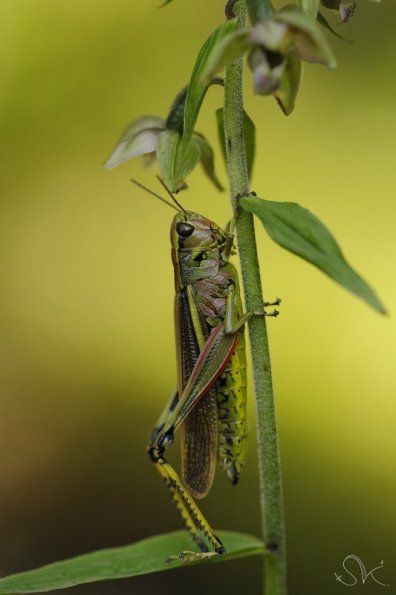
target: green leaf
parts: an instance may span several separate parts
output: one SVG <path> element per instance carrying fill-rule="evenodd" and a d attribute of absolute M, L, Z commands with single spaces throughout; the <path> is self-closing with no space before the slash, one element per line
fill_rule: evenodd
<path fill-rule="evenodd" d="M 257 538 L 249 535 L 225 531 L 219 532 L 220 539 L 226 544 L 227 554 L 218 556 L 201 561 L 184 561 L 176 560 L 168 561 L 171 556 L 178 556 L 182 551 L 191 550 L 191 540 L 183 530 L 142 540 L 131 545 L 93 552 L 63 561 L 54 563 L 40 568 L 0 579 L 0 595 L 8 595 L 12 593 L 41 593 L 88 583 L 124 578 L 198 564 L 205 562 L 214 563 L 255 555 L 263 555 L 265 550 L 262 542 Z"/>
<path fill-rule="evenodd" d="M 250 33 L 250 29 L 240 29 L 227 35 L 216 45 L 206 63 L 206 65 L 201 74 L 202 79 L 208 81 L 218 72 L 222 70 L 246 52 L 251 46 L 249 39 Z M 225 21 L 229 23 L 234 21 Z"/>
<path fill-rule="evenodd" d="M 188 87 L 185 105 L 184 116 L 184 137 L 187 142 L 190 140 L 204 97 L 210 83 L 210 79 L 204 80 L 203 74 L 212 58 L 212 56 L 225 36 L 236 29 L 236 19 L 224 21 L 209 37 L 205 42 L 200 50 L 196 60 Z"/>
<path fill-rule="evenodd" d="M 177 148 L 175 164 L 175 174 L 174 176 L 175 182 L 173 191 L 176 192 L 184 186 L 184 182 L 186 178 L 193 170 L 200 160 L 201 156 L 201 151 L 198 143 L 194 142 L 185 143 L 184 137 L 183 136 Z"/>
<path fill-rule="evenodd" d="M 349 266 L 333 236 L 314 214 L 296 203 L 284 202 L 276 202 L 253 197 L 240 199 L 241 206 L 246 210 L 258 216 L 271 238 L 281 246 L 315 265 L 334 280 L 364 300 L 375 309 L 381 313 L 385 313 L 384 307 L 374 292 L 366 282 Z"/>
<path fill-rule="evenodd" d="M 326 18 L 320 13 L 318 13 L 317 18 L 318 23 L 325 29 L 340 40 L 344 42 L 349 44 L 353 43 L 353 41 L 344 37 L 337 32 L 330 24 Z"/>
<path fill-rule="evenodd" d="M 206 147 L 201 147 L 198 141 L 191 142 L 196 121 L 205 95 L 211 81 L 203 82 L 202 73 L 214 49 L 229 32 L 234 30 L 236 26 L 236 19 L 224 21 L 222 25 L 211 34 L 202 47 L 198 55 L 187 90 L 184 102 L 183 92 L 179 95 L 171 109 L 167 124 L 168 128 L 172 123 L 172 128 L 180 128 L 178 121 L 178 111 L 180 106 L 184 107 L 184 122 L 182 127 L 183 135 L 178 134 L 177 130 L 168 130 L 160 134 L 157 150 L 157 154 L 161 175 L 166 185 L 171 191 L 176 192 L 181 188 L 187 175 L 191 172 L 202 157 L 204 166 L 208 174 L 210 167 L 210 158 Z M 201 150 L 207 151 L 203 156 Z M 215 183 L 219 184 L 217 178 Z M 211 180 L 215 181 L 212 175 Z"/>
<path fill-rule="evenodd" d="M 171 130 L 166 130 L 161 132 L 158 139 L 157 152 L 157 158 L 161 177 L 168 189 L 172 192 L 178 192 L 184 184 L 184 180 L 200 160 L 200 148 L 197 143 L 190 142 L 187 144 L 178 132 Z"/>
<path fill-rule="evenodd" d="M 225 142 L 224 119 L 224 113 L 223 108 L 218 108 L 215 113 L 217 128 L 218 138 L 223 158 L 225 165 L 226 163 L 226 151 Z"/>
<path fill-rule="evenodd" d="M 281 76 L 281 84 L 279 89 L 274 94 L 275 97 L 285 115 L 290 115 L 294 108 L 302 76 L 302 65 L 300 59 L 294 56 L 289 56 L 286 62 L 286 66 Z"/>
<path fill-rule="evenodd" d="M 251 178 L 255 155 L 255 125 L 246 112 L 244 110 L 244 120 L 243 124 L 244 128 L 244 136 L 246 152 L 247 165 L 249 181 Z M 219 108 L 216 112 L 216 117 L 218 137 L 224 161 L 226 163 L 226 154 L 224 128 L 224 121 L 223 108 Z"/>
<path fill-rule="evenodd" d="M 251 178 L 255 156 L 256 140 L 256 133 L 255 126 L 253 122 L 244 110 L 244 119 L 243 124 L 245 144 L 247 164 L 248 174 L 250 181 Z"/>
<path fill-rule="evenodd" d="M 212 148 L 207 141 L 204 136 L 198 133 L 193 133 L 192 139 L 191 143 L 197 143 L 200 151 L 200 161 L 205 172 L 208 177 L 219 191 L 223 191 L 224 188 L 219 180 L 216 175 L 214 165 L 214 153 Z"/>
<path fill-rule="evenodd" d="M 171 106 L 169 113 L 167 117 L 165 126 L 167 129 L 174 130 L 182 134 L 184 126 L 184 114 L 186 98 L 188 88 L 186 86 L 180 91 L 174 100 Z"/>
<path fill-rule="evenodd" d="M 177 186 L 175 178 L 175 162 L 178 146 L 180 142 L 180 136 L 178 132 L 168 129 L 161 132 L 158 138 L 157 153 L 157 159 L 161 178 L 167 187 L 171 192 L 175 192 L 177 190 Z"/>
<path fill-rule="evenodd" d="M 300 9 L 303 12 L 307 15 L 316 20 L 316 16 L 318 12 L 320 1 L 321 0 L 298 0 L 297 4 Z"/>

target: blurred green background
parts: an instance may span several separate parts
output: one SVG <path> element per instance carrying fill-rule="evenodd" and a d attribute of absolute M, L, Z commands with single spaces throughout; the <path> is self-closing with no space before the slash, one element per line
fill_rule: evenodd
<path fill-rule="evenodd" d="M 1 139 L 0 267 L 0 575 L 15 572 L 94 549 L 124 544 L 150 535 L 179 528 L 179 521 L 168 495 L 145 453 L 146 439 L 175 383 L 172 306 L 173 280 L 169 251 L 170 210 L 130 185 L 130 175 L 156 189 L 155 172 L 133 161 L 110 173 L 101 168 L 124 125 L 140 114 L 165 115 L 175 94 L 187 82 L 199 46 L 222 19 L 223 2 L 177 0 L 161 11 L 154 0 L 114 0 L 110 3 L 70 0 L 3 0 L 0 28 L 0 115 Z M 258 227 L 266 298 L 283 297 L 282 316 L 269 324 L 284 480 L 291 594 L 317 593 L 333 595 L 348 590 L 333 577 L 347 554 L 357 554 L 369 570 L 384 560 L 384 569 L 375 576 L 396 588 L 395 367 L 395 323 L 392 317 L 383 318 L 307 264 L 272 244 Z M 257 125 L 258 147 L 252 188 L 268 199 L 298 201 L 318 215 L 334 233 L 351 263 L 373 284 L 392 314 L 396 295 L 394 268 L 396 85 L 394 61 L 396 6 L 390 2 L 379 4 L 359 0 L 355 20 L 342 31 L 354 44 L 332 41 L 340 67 L 334 72 L 318 66 L 307 66 L 296 112 L 286 119 L 273 100 L 252 96 L 250 75 L 246 75 L 246 109 Z M 136 594 L 260 593 L 261 569 L 258 559 L 72 589 L 73 594 Z M 234 490 L 221 475 L 202 507 L 214 526 L 260 534 L 254 428 L 254 407 L 250 398 L 250 453 L 241 485 Z M 190 178 L 184 204 L 222 224 L 231 216 L 226 193 L 218 194 L 198 169 Z M 221 105 L 221 88 L 210 89 L 197 126 L 216 145 L 214 110 Z M 367 578 L 364 593 L 381 593 L 384 589 Z M 218 171 L 225 182 L 224 168 L 217 149 Z"/>

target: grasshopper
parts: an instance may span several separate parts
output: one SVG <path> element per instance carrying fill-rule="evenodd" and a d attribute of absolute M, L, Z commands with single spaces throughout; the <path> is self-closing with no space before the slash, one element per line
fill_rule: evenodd
<path fill-rule="evenodd" d="M 151 435 L 147 449 L 150 457 L 168 487 L 186 527 L 202 552 L 201 556 L 225 553 L 225 547 L 193 500 L 207 496 L 212 485 L 217 464 L 225 472 L 233 485 L 237 484 L 245 461 L 247 440 L 246 399 L 246 363 L 243 327 L 253 313 L 243 314 L 237 270 L 229 261 L 233 245 L 233 233 L 235 219 L 231 220 L 226 232 L 204 216 L 184 209 L 165 185 L 174 205 L 132 179 L 132 181 L 176 210 L 171 229 L 172 258 L 175 282 L 175 322 L 177 365 L 177 390 L 167 405 Z M 173 443 L 175 432 L 181 427 L 182 474 L 180 478 L 165 457 L 165 451 Z M 264 311 L 254 314 L 275 316 L 279 313 L 275 310 L 268 314 Z M 280 304 L 277 300 L 264 306 Z M 208 543 L 215 549 L 209 553 Z"/>

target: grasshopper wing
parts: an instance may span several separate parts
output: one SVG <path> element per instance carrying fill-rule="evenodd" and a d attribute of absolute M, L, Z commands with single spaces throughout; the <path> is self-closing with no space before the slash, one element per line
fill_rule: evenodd
<path fill-rule="evenodd" d="M 213 329 L 197 360 L 180 399 L 181 408 L 177 421 L 177 426 L 184 420 L 184 430 L 182 434 L 182 478 L 195 498 L 203 498 L 209 491 L 213 481 L 215 471 L 217 455 L 217 433 L 218 435 L 216 392 L 212 387 L 228 363 L 235 349 L 239 336 L 225 334 L 224 325 L 220 324 Z"/>

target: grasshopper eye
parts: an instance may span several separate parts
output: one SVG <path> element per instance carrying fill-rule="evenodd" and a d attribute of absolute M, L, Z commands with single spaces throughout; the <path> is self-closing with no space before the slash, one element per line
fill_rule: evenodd
<path fill-rule="evenodd" d="M 184 222 L 178 222 L 176 226 L 176 230 L 178 235 L 183 238 L 187 238 L 187 237 L 191 236 L 194 230 L 194 226 L 192 224 Z"/>

